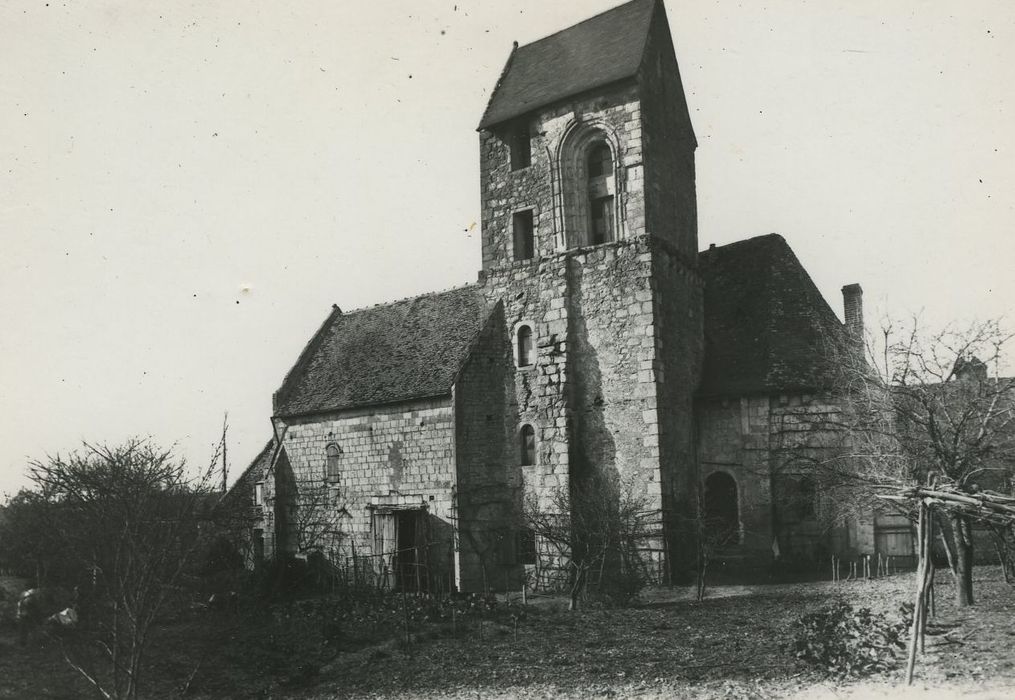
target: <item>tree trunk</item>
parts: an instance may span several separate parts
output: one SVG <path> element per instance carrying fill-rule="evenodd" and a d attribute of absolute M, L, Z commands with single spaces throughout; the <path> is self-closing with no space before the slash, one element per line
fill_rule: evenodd
<path fill-rule="evenodd" d="M 956 604 L 961 607 L 968 606 L 974 604 L 972 581 L 973 553 L 973 546 L 970 522 L 966 516 L 960 515 L 951 515 L 951 523 L 955 557 L 954 563 L 956 576 Z"/>

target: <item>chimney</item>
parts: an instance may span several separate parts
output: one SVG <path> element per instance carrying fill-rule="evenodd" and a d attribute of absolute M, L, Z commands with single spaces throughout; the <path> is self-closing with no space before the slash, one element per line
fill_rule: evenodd
<path fill-rule="evenodd" d="M 842 287 L 845 326 L 847 334 L 854 346 L 860 352 L 862 357 L 864 342 L 863 292 L 859 283 L 853 283 Z"/>

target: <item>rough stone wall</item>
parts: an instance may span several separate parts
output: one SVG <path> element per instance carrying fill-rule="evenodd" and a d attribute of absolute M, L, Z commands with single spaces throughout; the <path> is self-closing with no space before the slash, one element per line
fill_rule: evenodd
<path fill-rule="evenodd" d="M 637 86 L 627 85 L 579 97 L 546 109 L 530 117 L 529 125 L 532 142 L 532 157 L 530 166 L 512 171 L 507 133 L 504 127 L 481 131 L 480 136 L 483 271 L 513 262 L 512 213 L 527 209 L 533 209 L 535 257 L 548 256 L 566 248 L 563 237 L 564 215 L 560 165 L 558 154 L 566 134 L 578 122 L 600 124 L 615 139 L 621 164 L 616 176 L 622 192 L 618 196 L 625 237 L 634 237 L 645 233 L 642 155 L 642 128 Z"/>
<path fill-rule="evenodd" d="M 292 476 L 275 473 L 275 478 L 266 480 L 266 510 L 272 510 L 279 496 L 279 478 L 288 478 L 296 492 L 295 507 L 320 509 L 321 518 L 334 518 L 339 513 L 340 536 L 321 541 L 321 550 L 340 559 L 350 555 L 354 546 L 358 556 L 375 555 L 371 524 L 371 507 L 425 507 L 429 516 L 449 526 L 457 519 L 453 494 L 456 479 L 454 453 L 454 413 L 449 397 L 339 412 L 316 417 L 295 419 L 288 422 L 276 419 L 278 435 L 284 435 L 283 445 Z M 326 446 L 333 442 L 341 447 L 340 478 L 326 504 L 319 500 L 321 488 L 326 488 Z M 431 528 L 446 538 L 449 528 Z M 290 517 L 289 527 L 302 516 Z M 296 534 L 290 534 L 291 547 Z"/>
<path fill-rule="evenodd" d="M 681 255 L 659 239 L 653 239 L 653 273 L 651 281 L 655 306 L 655 359 L 652 369 L 655 375 L 656 397 L 645 402 L 646 421 L 655 409 L 659 430 L 659 446 L 653 457 L 659 464 L 666 540 L 665 547 L 670 556 L 668 575 L 680 577 L 690 569 L 693 556 L 690 521 L 696 511 L 696 495 L 698 471 L 694 415 L 694 395 L 700 382 L 704 348 L 703 331 L 703 293 L 701 280 Z"/>
<path fill-rule="evenodd" d="M 520 323 L 531 324 L 536 342 L 536 359 L 531 367 L 512 367 L 504 417 L 508 465 L 518 465 L 517 430 L 525 422 L 535 426 L 537 438 L 537 464 L 519 469 L 525 488 L 545 510 L 552 507 L 555 492 L 568 488 L 571 476 L 594 472 L 618 477 L 635 487 L 634 495 L 645 500 L 647 508 L 662 513 L 664 506 L 660 465 L 660 432 L 666 434 L 672 463 L 667 472 L 671 487 L 687 497 L 689 481 L 686 472 L 693 464 L 691 399 L 700 366 L 701 340 L 700 286 L 695 277 L 680 265 L 657 241 L 644 237 L 569 251 L 536 261 L 515 263 L 486 271 L 484 288 L 492 299 L 502 300 L 504 308 L 503 330 L 510 343 Z M 665 343 L 657 316 L 665 306 L 669 334 Z M 666 548 L 661 540 L 648 545 L 661 563 Z M 661 429 L 659 402 L 663 400 L 666 425 Z M 669 383 L 662 368 L 670 364 Z"/>
<path fill-rule="evenodd" d="M 458 469 L 457 494 L 459 509 L 459 549 L 462 590 L 472 590 L 516 588 L 520 585 L 520 567 L 515 564 L 513 546 L 520 519 L 522 478 L 516 450 L 518 427 L 511 340 L 505 322 L 503 303 L 499 304 L 471 351 L 455 385 L 455 446 Z"/>
<path fill-rule="evenodd" d="M 574 428 L 571 444 L 572 470 L 580 475 L 586 468 L 636 479 L 644 483 L 646 499 L 653 510 L 662 508 L 658 481 L 658 425 L 655 412 L 656 359 L 655 354 L 656 335 L 652 283 L 652 253 L 647 237 L 632 240 L 576 251 L 569 259 L 569 295 L 567 300 L 569 317 L 568 352 L 572 382 L 571 400 Z"/>
<path fill-rule="evenodd" d="M 513 344 L 519 325 L 526 324 L 532 327 L 535 350 L 534 362 L 528 367 L 517 367 L 513 356 L 508 359 L 508 372 L 505 382 L 508 389 L 507 403 L 511 406 L 504 414 L 503 433 L 510 437 L 506 442 L 505 464 L 519 466 L 520 458 L 516 438 L 520 426 L 525 422 L 534 426 L 536 438 L 536 465 L 521 468 L 525 483 L 536 493 L 544 494 L 556 488 L 567 488 L 568 474 L 567 389 L 568 385 L 567 356 L 567 256 L 559 256 L 510 264 L 488 272 L 484 289 L 492 300 L 500 300 L 503 305 L 503 335 Z"/>
<path fill-rule="evenodd" d="M 821 475 L 831 466 L 838 465 L 848 435 L 836 426 L 841 425 L 841 405 L 827 393 L 791 393 L 771 397 L 770 424 L 771 464 L 775 530 L 778 534 L 781 556 L 797 560 L 823 560 L 826 553 L 833 551 L 841 553 L 866 546 L 854 524 L 848 530 L 839 524 L 841 514 L 835 512 L 835 494 L 827 485 L 828 480 Z M 814 518 L 799 520 L 787 516 L 796 495 L 793 490 L 794 478 L 813 474 L 817 488 Z M 869 551 L 873 552 L 873 531 L 871 527 Z"/>
<path fill-rule="evenodd" d="M 713 472 L 724 472 L 732 476 L 737 485 L 739 503 L 740 541 L 738 546 L 723 548 L 727 557 L 736 560 L 769 560 L 772 555 L 773 530 L 772 526 L 770 456 L 769 401 L 767 396 L 700 401 L 697 406 L 698 415 L 701 479 L 703 484 Z"/>
<path fill-rule="evenodd" d="M 571 401 L 573 420 L 571 469 L 579 479 L 593 472 L 621 478 L 622 492 L 643 501 L 643 510 L 653 514 L 653 537 L 641 543 L 652 572 L 664 580 L 666 552 L 661 528 L 665 504 L 661 482 L 659 384 L 664 378 L 658 350 L 662 342 L 657 307 L 659 291 L 668 281 L 653 279 L 653 261 L 658 247 L 648 236 L 608 246 L 599 246 L 576 252 L 571 258 L 569 307 L 570 323 L 568 345 L 573 384 Z M 664 412 L 670 420 L 689 422 L 690 414 L 679 417 L 680 405 Z M 688 400 L 693 387 L 684 385 Z"/>
<path fill-rule="evenodd" d="M 670 243 L 685 260 L 693 264 L 698 253 L 697 230 L 697 213 L 694 154 L 696 145 L 664 8 L 657 5 L 639 77 L 642 88 L 641 114 L 644 152 L 645 218 L 647 232 Z"/>
<path fill-rule="evenodd" d="M 741 545 L 726 552 L 744 561 L 755 563 L 771 560 L 774 555 L 773 541 L 777 540 L 779 556 L 789 560 L 816 560 L 833 551 L 841 554 L 874 552 L 874 530 L 869 518 L 860 518 L 843 527 L 835 524 L 834 494 L 823 490 L 822 468 L 843 455 L 845 434 L 835 428 L 842 408 L 829 394 L 795 393 L 769 396 L 736 397 L 698 401 L 697 411 L 702 480 L 715 470 L 729 473 L 737 481 L 742 534 Z M 794 498 L 794 480 L 809 475 L 816 479 L 815 517 L 803 519 L 791 518 L 788 511 Z"/>
<path fill-rule="evenodd" d="M 504 396 L 501 430 L 503 453 L 499 458 L 509 476 L 509 484 L 514 488 L 516 477 L 520 479 L 519 510 L 529 499 L 531 506 L 549 512 L 553 510 L 555 492 L 569 487 L 568 385 L 567 334 L 568 323 L 567 294 L 567 254 L 505 264 L 487 271 L 484 289 L 490 299 L 502 303 L 501 337 L 509 343 L 503 379 Z M 561 584 L 560 564 L 554 552 L 543 546 L 536 569 L 531 572 L 537 587 L 552 587 Z M 530 366 L 518 367 L 513 352 L 518 327 L 523 324 L 531 326 L 535 355 Z M 525 423 L 533 425 L 536 444 L 535 465 L 521 466 L 519 429 Z M 488 455 L 483 458 L 496 464 L 497 456 Z M 462 408 L 463 419 L 469 415 L 468 409 Z M 501 386 L 489 389 L 499 393 Z M 483 409 L 484 416 L 492 411 Z"/>

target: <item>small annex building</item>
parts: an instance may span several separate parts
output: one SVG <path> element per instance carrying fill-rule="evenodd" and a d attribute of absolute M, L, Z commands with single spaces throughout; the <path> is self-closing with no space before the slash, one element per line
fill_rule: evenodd
<path fill-rule="evenodd" d="M 826 544 L 814 521 L 821 500 L 805 476 L 780 462 L 782 427 L 831 410 L 822 349 L 842 346 L 863 329 L 860 286 L 844 287 L 846 324 L 839 321 L 781 235 L 770 234 L 699 252 L 694 163 L 696 143 L 662 0 L 634 0 L 529 45 L 514 46 L 479 124 L 482 222 L 482 266 L 475 284 L 353 311 L 334 307 L 274 394 L 273 436 L 257 495 L 264 557 L 319 552 L 342 568 L 370 572 L 391 586 L 472 589 L 515 587 L 522 578 L 551 586 L 554 569 L 519 515 L 525 501 L 550 505 L 554 493 L 592 474 L 607 474 L 635 485 L 660 522 L 658 537 L 644 546 L 649 569 L 662 581 L 680 577 L 692 563 L 687 520 L 701 506 L 728 524 L 724 555 L 758 563 L 792 555 L 809 556 Z M 792 495 L 793 508 L 778 507 L 783 493 Z M 839 533 L 854 545 L 866 534 Z"/>

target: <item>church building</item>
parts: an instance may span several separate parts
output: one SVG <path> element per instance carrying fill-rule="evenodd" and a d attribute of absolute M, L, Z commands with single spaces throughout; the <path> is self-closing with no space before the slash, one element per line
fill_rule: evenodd
<path fill-rule="evenodd" d="M 512 49 L 479 123 L 482 230 L 482 265 L 476 283 L 357 310 L 332 308 L 273 396 L 273 439 L 242 483 L 255 488 L 257 556 L 320 553 L 339 567 L 371 572 L 393 587 L 470 590 L 515 587 L 524 575 L 537 583 L 554 570 L 521 513 L 529 505 L 551 509 L 556 495 L 594 474 L 635 487 L 646 508 L 657 514 L 658 535 L 644 545 L 647 568 L 660 580 L 674 580 L 694 564 L 688 522 L 702 509 L 729 526 L 721 550 L 730 561 L 766 563 L 778 557 L 811 556 L 825 544 L 816 519 L 821 500 L 812 479 L 781 459 L 786 434 L 800 446 L 816 436 L 784 430 L 834 409 L 822 349 L 860 335 L 863 323 L 860 285 L 843 287 L 845 324 L 839 321 L 783 238 L 776 233 L 699 251 L 695 182 L 696 141 L 662 0 L 633 0 L 538 41 Z"/>

